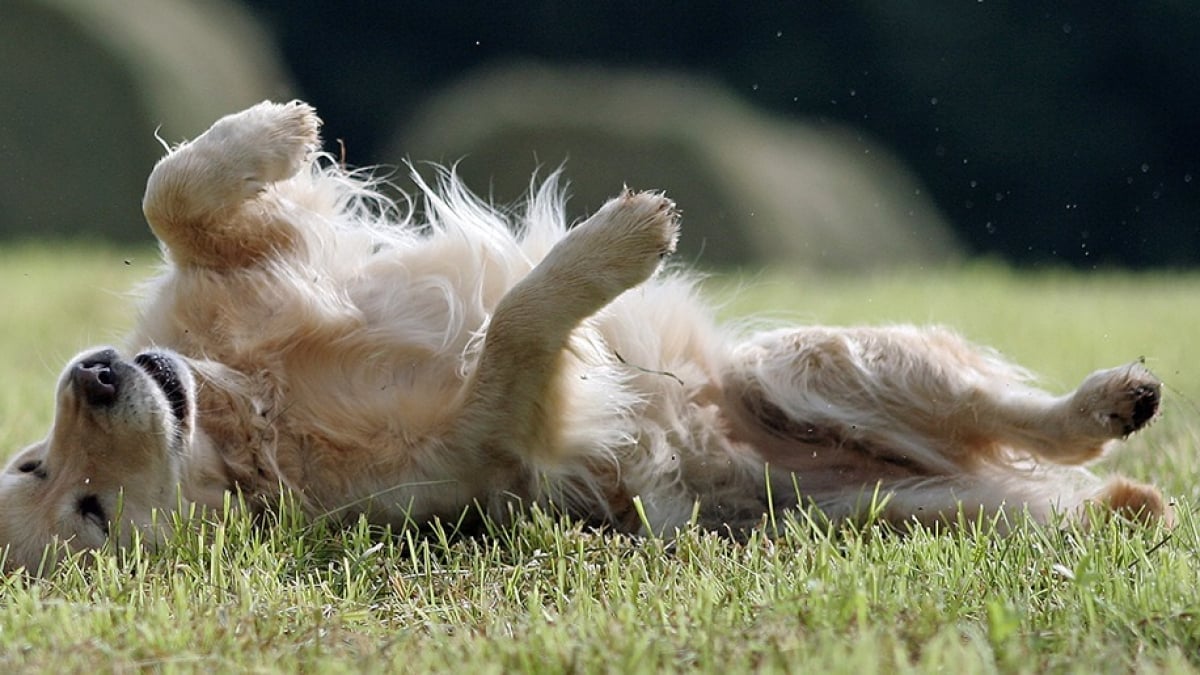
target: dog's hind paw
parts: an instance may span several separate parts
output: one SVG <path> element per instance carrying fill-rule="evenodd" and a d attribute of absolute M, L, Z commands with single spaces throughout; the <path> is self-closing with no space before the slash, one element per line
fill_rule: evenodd
<path fill-rule="evenodd" d="M 1157 416 L 1161 399 L 1162 383 L 1139 362 L 1124 366 L 1096 372 L 1086 378 L 1074 395 L 1072 400 L 1083 421 L 1091 426 L 1096 436 L 1104 438 L 1118 438 L 1126 436 L 1144 427 Z"/>
<path fill-rule="evenodd" d="M 1168 527 L 1174 526 L 1174 515 L 1170 504 L 1158 489 L 1152 486 L 1132 481 L 1121 476 L 1114 476 L 1088 501 L 1097 502 L 1116 514 L 1132 521 L 1150 524 L 1160 521 Z"/>

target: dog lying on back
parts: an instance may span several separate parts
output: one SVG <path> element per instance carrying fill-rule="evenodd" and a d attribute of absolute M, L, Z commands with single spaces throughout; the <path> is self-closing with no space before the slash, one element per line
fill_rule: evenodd
<path fill-rule="evenodd" d="M 152 514 L 190 502 L 220 509 L 228 492 L 239 492 L 253 508 L 265 508 L 288 489 L 311 516 L 400 525 L 474 512 L 504 520 L 517 504 L 541 503 L 619 531 L 667 531 L 697 518 L 705 528 L 751 528 L 767 510 L 816 505 L 832 518 L 855 518 L 870 508 L 897 526 L 1024 512 L 1042 522 L 1059 513 L 1080 517 L 1089 502 L 1145 519 L 1171 517 L 1157 489 L 1118 477 L 1102 481 L 1080 466 L 1156 417 L 1161 384 L 1138 363 L 1095 372 L 1070 394 L 1054 396 L 1029 386 L 1025 371 L 943 329 L 798 327 L 746 335 L 718 326 L 687 274 L 658 272 L 679 231 L 675 206 L 662 194 L 623 192 L 573 229 L 564 222 L 561 193 L 551 180 L 533 193 L 524 212 L 513 219 L 475 199 L 449 174 L 435 187 L 423 183 L 423 221 L 401 216 L 368 176 L 349 171 L 317 151 L 319 119 L 308 105 L 264 103 L 218 121 L 203 135 L 168 152 L 149 177 L 143 207 L 166 257 L 125 348 L 87 349 L 68 364 L 57 386 L 54 424 L 45 439 L 16 454 L 0 477 L 0 547 L 7 546 L 4 569 L 45 567 L 47 551 L 129 544 L 136 529 L 151 537 Z"/>

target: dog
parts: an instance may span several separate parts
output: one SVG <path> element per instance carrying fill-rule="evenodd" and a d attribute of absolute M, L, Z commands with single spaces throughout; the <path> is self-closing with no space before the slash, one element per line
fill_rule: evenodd
<path fill-rule="evenodd" d="M 502 211 L 472 196 L 448 169 L 430 183 L 416 176 L 423 209 L 383 197 L 383 182 L 320 151 L 319 120 L 310 105 L 263 103 L 221 119 L 198 138 L 169 149 L 149 176 L 142 209 L 164 252 L 164 268 L 146 287 L 137 324 L 123 349 L 93 347 L 70 361 L 57 384 L 55 417 L 47 437 L 14 456 L 0 476 L 0 546 L 7 546 L 3 569 L 41 571 L 65 552 L 154 541 L 159 514 L 193 504 L 220 512 L 230 493 L 257 512 L 289 492 L 310 517 L 401 526 L 475 513 L 504 522 L 532 503 L 620 532 L 670 532 L 686 525 L 745 532 L 773 510 L 816 507 L 833 520 L 874 517 L 899 527 L 1026 517 L 1042 522 L 1109 511 L 1155 522 L 1172 517 L 1158 489 L 1118 476 L 1102 480 L 1083 467 L 1110 444 L 1146 426 L 1159 412 L 1161 384 L 1140 362 L 1095 372 L 1067 395 L 1055 396 L 1032 387 L 1030 373 L 942 328 L 804 326 L 752 331 L 719 325 L 698 291 L 696 276 L 662 266 L 677 238 L 680 214 L 664 194 L 625 190 L 576 227 L 567 227 L 556 175 L 534 188 L 522 213 Z"/>

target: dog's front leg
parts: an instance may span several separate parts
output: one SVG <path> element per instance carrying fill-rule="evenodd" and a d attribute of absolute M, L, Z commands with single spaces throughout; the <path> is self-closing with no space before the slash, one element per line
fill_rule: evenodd
<path fill-rule="evenodd" d="M 228 269 L 251 264 L 267 256 L 286 251 L 299 243 L 297 234 L 269 193 L 271 184 L 293 177 L 300 171 L 311 152 L 319 146 L 319 120 L 310 105 L 295 101 L 284 104 L 265 102 L 217 121 L 201 136 L 176 148 L 158 162 L 149 178 L 142 207 L 148 222 L 176 264 Z"/>
<path fill-rule="evenodd" d="M 469 383 L 459 429 L 461 445 L 490 453 L 501 452 L 508 458 L 553 457 L 557 444 L 563 393 L 560 380 L 564 352 L 573 329 L 625 291 L 648 279 L 658 269 L 661 259 L 673 250 L 678 229 L 675 205 L 660 194 L 627 192 L 612 200 L 561 240 L 540 264 L 502 298 L 492 316 L 478 365 Z"/>

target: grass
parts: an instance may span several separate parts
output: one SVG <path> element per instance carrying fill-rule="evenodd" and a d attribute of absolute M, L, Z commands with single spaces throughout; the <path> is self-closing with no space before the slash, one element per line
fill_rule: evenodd
<path fill-rule="evenodd" d="M 979 531 L 899 537 L 871 527 L 831 529 L 810 513 L 777 518 L 772 534 L 737 543 L 691 530 L 670 541 L 603 536 L 541 513 L 478 539 L 455 540 L 436 527 L 428 537 L 370 530 L 332 531 L 296 518 L 284 507 L 275 528 L 254 527 L 244 519 L 189 521 L 161 551 L 98 555 L 90 566 L 68 565 L 50 579 L 0 578 L 0 671 L 118 671 L 657 672 L 662 670 L 821 672 L 1197 672 L 1200 668 L 1200 523 L 1196 452 L 1200 439 L 1200 370 L 1194 348 L 1195 317 L 1200 315 L 1200 275 L 1021 273 L 979 264 L 960 270 L 835 280 L 797 274 L 768 274 L 738 292 L 727 279 L 712 282 L 730 316 L 790 308 L 801 321 L 842 322 L 944 322 L 1046 374 L 1047 386 L 1064 389 L 1093 369 L 1141 357 L 1169 383 L 1164 418 L 1106 465 L 1161 484 L 1178 504 L 1180 524 L 1172 533 L 1113 522 L 1090 532 L 1023 526 L 1006 538 Z M 52 384 L 64 360 L 91 342 L 117 341 L 130 316 L 121 293 L 152 271 L 153 253 L 23 247 L 0 251 L 6 385 L 0 393 L 0 455 L 40 436 L 50 422 Z"/>

